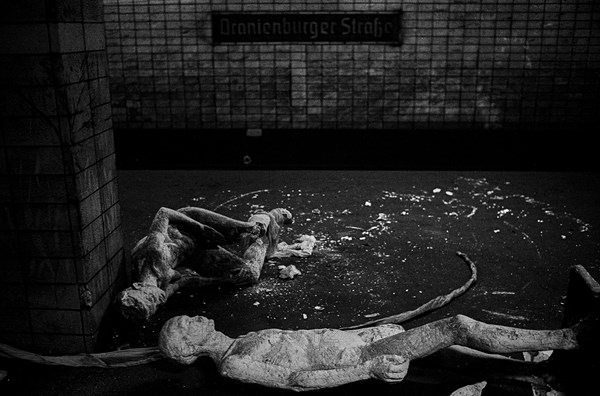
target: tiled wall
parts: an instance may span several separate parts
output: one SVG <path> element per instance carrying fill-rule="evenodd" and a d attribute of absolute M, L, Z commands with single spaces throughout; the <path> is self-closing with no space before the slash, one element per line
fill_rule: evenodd
<path fill-rule="evenodd" d="M 102 2 L 95 0 L 30 0 L 15 2 L 2 2 L 0 9 L 0 103 L 0 244 L 2 252 L 0 259 L 0 342 L 29 350 L 53 354 L 93 351 L 102 318 L 116 289 L 123 286 L 124 269 L 120 214 L 118 201 L 108 77 L 104 35 Z"/>
<path fill-rule="evenodd" d="M 124 128 L 427 128 L 483 128 L 506 127 L 542 128 L 561 122 L 570 124 L 589 123 L 597 119 L 600 87 L 600 30 L 600 6 L 595 0 L 302 0 L 105 0 L 107 42 L 115 127 Z M 402 30 L 403 40 L 401 47 L 374 44 L 312 43 L 255 43 L 212 45 L 210 18 L 212 11 L 265 12 L 395 11 L 403 10 Z"/>

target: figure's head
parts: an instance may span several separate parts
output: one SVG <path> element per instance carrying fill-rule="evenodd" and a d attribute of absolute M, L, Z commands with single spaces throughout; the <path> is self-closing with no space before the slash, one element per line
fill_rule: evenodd
<path fill-rule="evenodd" d="M 292 224 L 294 221 L 291 212 L 286 209 L 282 208 L 278 208 L 271 210 L 270 214 L 274 217 L 277 223 L 281 225 L 284 224 Z"/>
<path fill-rule="evenodd" d="M 118 295 L 116 300 L 119 305 L 120 311 L 125 318 L 132 321 L 148 321 L 160 305 L 164 304 L 166 300 L 166 295 L 164 291 L 156 286 L 151 284 L 138 283 L 134 283 L 132 287 L 127 288 Z"/>
<path fill-rule="evenodd" d="M 199 356 L 208 354 L 209 350 L 207 349 L 206 344 L 215 333 L 215 329 L 213 320 L 200 316 L 191 317 L 183 315 L 171 318 L 163 325 L 159 338 L 159 347 L 162 353 L 167 357 L 183 364 L 192 364 Z"/>

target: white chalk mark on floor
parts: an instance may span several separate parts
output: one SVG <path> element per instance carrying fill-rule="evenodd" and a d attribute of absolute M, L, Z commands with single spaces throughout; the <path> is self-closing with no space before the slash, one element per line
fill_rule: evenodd
<path fill-rule="evenodd" d="M 529 319 L 523 316 L 515 315 L 514 315 L 498 312 L 485 309 L 482 309 L 482 311 L 494 316 L 515 320 L 524 321 L 525 321 Z"/>
<path fill-rule="evenodd" d="M 529 243 L 533 245 L 541 262 L 543 262 L 543 261 L 539 248 L 535 242 L 533 241 L 531 237 L 519 228 L 513 225 L 507 221 L 504 221 L 504 223 L 515 230 L 519 231 Z"/>
<path fill-rule="evenodd" d="M 213 209 L 215 211 L 220 208 L 233 202 L 244 197 L 254 194 L 256 194 L 264 192 L 269 192 L 269 189 L 262 189 L 264 190 L 259 190 L 253 191 L 246 193 L 240 195 L 230 199 L 220 204 Z"/>

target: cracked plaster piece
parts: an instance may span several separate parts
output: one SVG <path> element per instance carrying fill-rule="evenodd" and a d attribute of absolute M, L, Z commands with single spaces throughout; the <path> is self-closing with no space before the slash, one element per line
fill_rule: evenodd
<path fill-rule="evenodd" d="M 176 211 L 168 208 L 161 208 L 156 214 L 150 227 L 148 235 L 139 241 L 132 251 L 132 259 L 138 270 L 139 278 L 133 285 L 120 293 L 116 300 L 122 315 L 131 320 L 148 320 L 167 299 L 178 290 L 184 287 L 226 283 L 240 285 L 257 283 L 264 263 L 265 259 L 273 256 L 278 242 L 281 226 L 293 222 L 291 213 L 285 209 L 279 208 L 266 212 L 260 211 L 251 216 L 247 222 L 235 220 L 211 211 L 194 207 L 186 207 Z M 240 244 L 243 253 L 241 257 L 227 250 L 220 245 Z"/>
<path fill-rule="evenodd" d="M 301 273 L 294 265 L 290 265 L 280 270 L 279 277 L 279 278 L 284 279 L 292 279 L 296 276 L 301 274 Z"/>
<path fill-rule="evenodd" d="M 453 392 L 450 396 L 481 396 L 483 390 L 486 386 L 487 384 L 486 380 L 478 383 L 462 387 Z"/>
<path fill-rule="evenodd" d="M 344 330 L 333 329 L 293 330 L 270 329 L 252 332 L 237 338 L 231 338 L 216 330 L 213 321 L 204 317 L 178 316 L 170 319 L 164 324 L 159 337 L 159 348 L 166 357 L 184 364 L 191 364 L 200 356 L 209 356 L 215 363 L 220 374 L 230 379 L 272 387 L 302 391 L 333 387 L 366 379 L 377 379 L 391 383 L 403 381 L 408 372 L 410 362 L 416 359 L 450 353 L 450 365 L 456 369 L 463 356 L 477 369 L 505 368 L 512 363 L 518 374 L 549 378 L 548 367 L 490 354 L 548 350 L 581 351 L 597 347 L 596 337 L 600 321 L 597 303 L 583 313 L 583 319 L 568 327 L 555 330 L 534 330 L 487 324 L 459 314 L 405 331 L 398 324 L 385 324 L 364 329 Z M 600 296 L 598 284 L 594 282 L 594 297 L 596 302 Z M 475 393 L 479 385 L 472 388 Z"/>
<path fill-rule="evenodd" d="M 312 236 L 308 235 L 303 235 L 295 240 L 293 244 L 289 245 L 285 242 L 280 242 L 277 246 L 277 250 L 274 254 L 274 257 L 289 257 L 293 256 L 298 257 L 306 257 L 312 255 L 316 242 L 316 238 Z"/>

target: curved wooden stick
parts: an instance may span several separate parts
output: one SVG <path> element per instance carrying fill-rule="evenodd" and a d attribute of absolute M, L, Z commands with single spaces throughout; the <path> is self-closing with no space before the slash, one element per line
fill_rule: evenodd
<path fill-rule="evenodd" d="M 413 310 L 404 312 L 399 314 L 375 320 L 352 326 L 342 327 L 341 330 L 359 329 L 360 328 L 376 326 L 384 324 L 400 324 L 420 315 L 440 308 L 444 306 L 467 291 L 477 279 L 477 268 L 467 255 L 459 251 L 455 253 L 469 265 L 471 272 L 471 276 L 468 281 L 458 288 L 445 295 L 438 296 Z"/>

